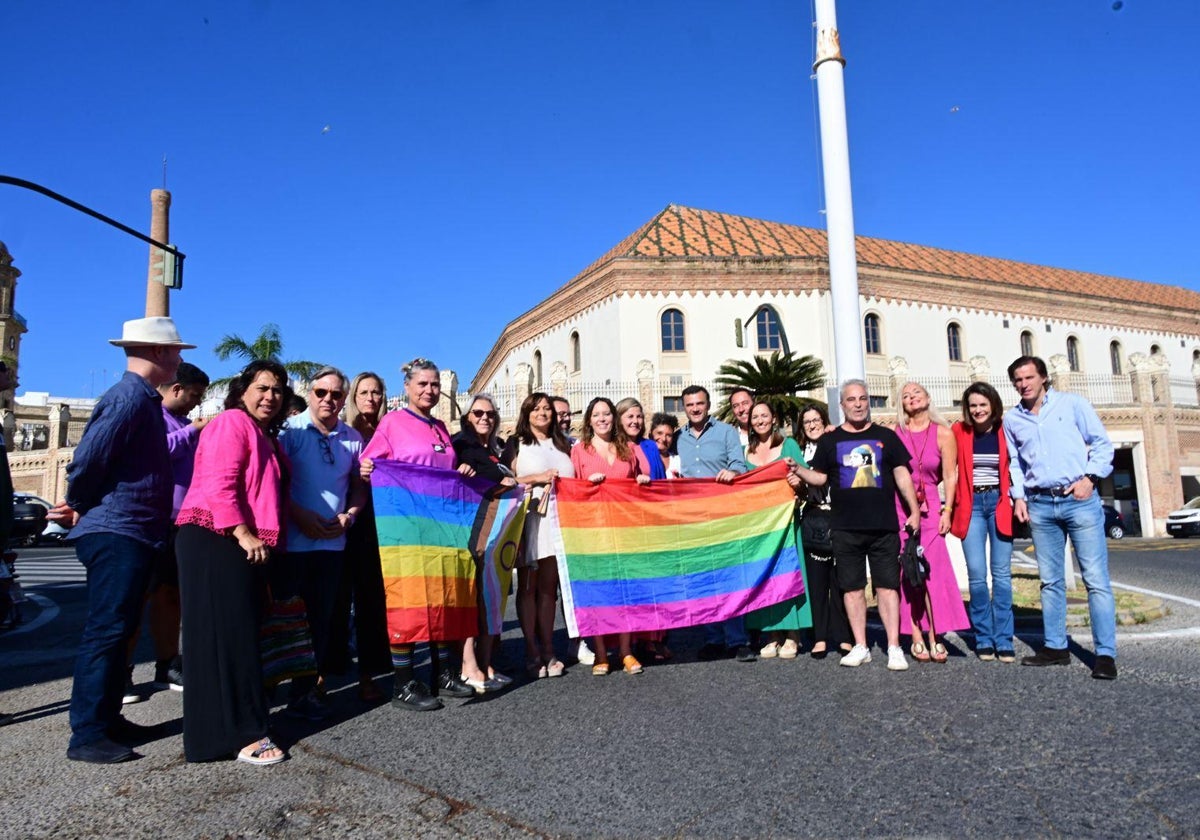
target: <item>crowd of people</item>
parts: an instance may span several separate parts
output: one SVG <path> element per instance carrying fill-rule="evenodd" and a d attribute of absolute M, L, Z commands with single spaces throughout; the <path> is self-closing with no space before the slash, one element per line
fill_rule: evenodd
<path fill-rule="evenodd" d="M 1021 664 L 1039 666 L 1067 664 L 1063 550 L 1071 537 L 1088 592 L 1097 679 L 1115 679 L 1115 621 L 1097 484 L 1111 472 L 1113 449 L 1092 407 L 1077 396 L 1053 390 L 1041 358 L 1021 356 L 1008 369 L 1019 400 L 1006 414 L 995 388 L 974 382 L 962 396 L 962 420 L 948 423 L 916 381 L 903 386 L 895 429 L 872 422 L 867 384 L 851 378 L 840 389 L 838 425 L 818 403 L 803 409 L 793 438 L 769 401 L 739 387 L 728 394 L 733 423 L 714 418 L 709 391 L 695 384 L 682 390 L 683 425 L 670 413 L 647 414 L 637 400 L 591 399 L 576 430 L 565 398 L 535 391 L 522 402 L 512 434 L 501 442 L 496 401 L 482 392 L 469 398 L 455 434 L 433 413 L 441 397 L 439 368 L 421 357 L 404 366 L 404 409 L 388 411 L 384 378 L 366 371 L 351 379 L 333 366 L 318 370 L 302 398 L 292 392 L 286 371 L 275 361 L 252 361 L 231 383 L 220 415 L 188 421 L 209 380 L 179 357 L 186 345 L 169 318 L 144 318 L 124 324 L 125 377 L 98 402 L 68 470 L 68 493 L 51 516 L 73 529 L 77 555 L 88 572 L 88 615 L 75 667 L 68 758 L 99 764 L 128 760 L 145 731 L 120 715 L 140 616 L 149 599 L 158 683 L 184 691 L 183 741 L 188 762 L 232 758 L 260 766 L 283 761 L 286 753 L 271 739 L 259 639 L 265 611 L 274 600 L 299 596 L 311 634 L 315 673 L 291 679 L 286 713 L 316 722 L 333 713 L 325 681 L 350 670 L 352 633 L 360 701 L 376 704 L 388 699 L 375 680 L 391 673 L 394 708 L 432 712 L 443 700 L 503 689 L 514 680 L 499 669 L 499 639 L 482 632 L 467 638 L 430 638 L 388 628 L 384 578 L 397 576 L 380 550 L 370 487 L 377 462 L 385 460 L 437 468 L 525 489 L 531 499 L 516 567 L 515 601 L 528 680 L 561 677 L 573 661 L 602 677 L 610 672 L 610 653 L 627 676 L 674 657 L 663 630 L 576 639 L 557 649 L 554 631 L 561 585 L 555 536 L 544 517 L 556 480 L 657 482 L 687 479 L 732 483 L 739 474 L 783 460 L 796 503 L 795 542 L 802 554 L 803 595 L 704 628 L 700 660 L 778 658 L 839 656 L 841 666 L 858 667 L 872 660 L 867 634 L 867 569 L 886 638 L 887 669 L 949 660 L 944 634 L 973 629 L 976 655 L 982 661 L 1015 662 L 1011 559 L 1014 523 L 1030 524 L 1042 583 L 1044 645 Z M 968 572 L 969 603 L 965 608 L 944 538 L 961 538 Z M 912 540 L 926 572 L 906 580 L 898 560 Z M 429 677 L 418 677 L 418 645 L 429 649 Z"/>

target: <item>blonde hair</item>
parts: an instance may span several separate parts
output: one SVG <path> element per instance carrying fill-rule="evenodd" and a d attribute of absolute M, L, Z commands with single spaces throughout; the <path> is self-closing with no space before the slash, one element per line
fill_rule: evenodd
<path fill-rule="evenodd" d="M 382 377 L 372 371 L 364 371 L 355 376 L 351 383 L 345 409 L 346 423 L 363 435 L 364 439 L 369 437 L 377 427 L 381 418 L 387 411 L 387 400 L 386 385 Z M 359 411 L 355 397 L 361 383 L 367 379 L 374 379 L 379 382 L 382 398 L 381 404 L 377 414 L 373 419 L 369 419 Z"/>
<path fill-rule="evenodd" d="M 913 386 L 919 388 L 925 395 L 929 402 L 927 413 L 931 422 L 950 429 L 950 422 L 943 417 L 934 404 L 927 389 L 917 381 L 908 381 L 900 388 L 900 393 L 903 394 L 904 389 Z M 911 418 L 900 399 L 900 410 L 898 414 L 898 424 L 907 429 Z"/>

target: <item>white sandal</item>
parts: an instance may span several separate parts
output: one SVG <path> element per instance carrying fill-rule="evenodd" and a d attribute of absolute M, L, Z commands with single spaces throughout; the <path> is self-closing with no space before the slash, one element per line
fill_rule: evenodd
<path fill-rule="evenodd" d="M 258 742 L 253 750 L 247 754 L 248 747 L 239 752 L 236 761 L 262 766 L 274 764 L 284 761 L 288 756 L 268 737 Z M 279 751 L 281 755 L 274 757 L 264 757 L 263 754 L 273 750 Z"/>

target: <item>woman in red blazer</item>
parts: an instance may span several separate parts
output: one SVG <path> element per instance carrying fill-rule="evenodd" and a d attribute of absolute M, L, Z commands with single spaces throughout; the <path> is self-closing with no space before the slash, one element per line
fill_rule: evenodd
<path fill-rule="evenodd" d="M 975 631 L 977 656 L 983 661 L 1014 662 L 1011 566 L 1012 544 L 1012 506 L 1010 498 L 1009 458 L 1001 425 L 1003 408 L 998 392 L 984 381 L 970 384 L 963 394 L 963 420 L 952 427 L 958 447 L 958 476 L 952 513 L 951 532 L 962 540 L 968 573 L 970 599 L 968 612 Z M 992 581 L 991 592 L 988 587 L 989 564 Z"/>

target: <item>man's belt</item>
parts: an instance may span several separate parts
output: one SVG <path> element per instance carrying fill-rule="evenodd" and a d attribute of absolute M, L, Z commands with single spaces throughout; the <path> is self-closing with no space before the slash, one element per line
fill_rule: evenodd
<path fill-rule="evenodd" d="M 1057 485 L 1049 487 L 1039 488 L 1025 488 L 1026 495 L 1040 496 L 1044 496 L 1056 498 L 1063 498 L 1072 495 L 1071 484 Z"/>

